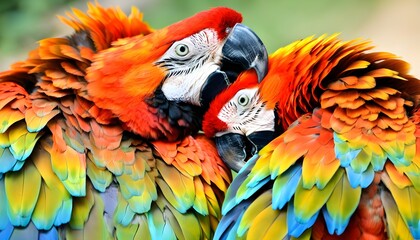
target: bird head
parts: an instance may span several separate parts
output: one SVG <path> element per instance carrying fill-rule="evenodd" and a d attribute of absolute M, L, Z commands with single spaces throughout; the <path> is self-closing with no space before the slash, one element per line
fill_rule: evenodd
<path fill-rule="evenodd" d="M 252 70 L 248 70 L 240 75 L 236 81 L 230 86 L 219 94 L 211 103 L 208 110 L 205 114 L 203 120 L 203 129 L 206 135 L 214 138 L 219 154 L 224 162 L 235 171 L 239 171 L 249 158 L 260 150 L 276 136 L 275 131 L 276 120 L 274 106 L 268 103 L 261 95 L 261 90 L 257 74 Z"/>
<path fill-rule="evenodd" d="M 198 107 L 202 111 L 206 109 L 210 101 L 222 90 L 235 80 L 239 73 L 252 67 L 257 73 L 259 79 L 263 78 L 267 70 L 267 53 L 263 44 L 256 34 L 247 27 L 241 24 L 242 16 L 234 10 L 222 7 L 218 7 L 197 14 L 167 27 L 155 31 L 150 34 L 120 39 L 114 42 L 111 48 L 101 51 L 96 55 L 92 64 L 87 70 L 88 94 L 93 102 L 100 107 L 109 110 L 123 122 L 127 128 L 133 132 L 149 138 L 170 137 L 175 137 L 183 134 L 177 133 L 177 128 L 190 128 L 194 121 L 193 116 Z"/>

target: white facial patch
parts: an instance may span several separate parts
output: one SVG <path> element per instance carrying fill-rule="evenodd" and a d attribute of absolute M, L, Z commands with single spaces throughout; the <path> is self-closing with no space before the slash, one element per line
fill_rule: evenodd
<path fill-rule="evenodd" d="M 200 95 L 201 89 L 205 83 L 209 75 L 220 68 L 221 47 L 215 31 L 209 29 L 205 29 L 191 36 L 179 41 L 173 43 L 171 47 L 167 51 L 156 63 L 156 64 L 168 69 L 167 77 L 162 86 L 162 90 L 167 99 L 172 100 L 177 100 L 194 104 L 195 105 L 200 105 Z"/>
<path fill-rule="evenodd" d="M 248 135 L 257 131 L 274 131 L 275 121 L 274 109 L 267 109 L 264 103 L 260 100 L 257 87 L 250 89 L 245 89 L 238 91 L 230 101 L 224 105 L 218 115 L 219 119 L 227 124 L 228 128 L 226 132 L 216 133 L 216 136 L 220 136 L 227 132 Z"/>

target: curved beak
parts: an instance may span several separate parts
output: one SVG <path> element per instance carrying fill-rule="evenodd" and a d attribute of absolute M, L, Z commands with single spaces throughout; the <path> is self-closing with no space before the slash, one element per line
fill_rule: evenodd
<path fill-rule="evenodd" d="M 222 69 L 228 69 L 226 70 L 228 77 L 231 72 L 229 72 L 230 69 L 237 70 L 236 74 L 251 68 L 255 69 L 259 82 L 264 78 L 268 70 L 268 55 L 265 46 L 257 35 L 249 28 L 242 24 L 236 24 L 229 34 L 222 49 L 223 58 L 222 63 Z M 236 80 L 236 76 L 235 78 L 232 80 Z"/>
<path fill-rule="evenodd" d="M 233 83 L 241 72 L 253 68 L 257 74 L 259 82 L 264 78 L 268 70 L 268 56 L 266 48 L 259 37 L 249 28 L 241 24 L 236 24 L 226 38 L 222 50 L 221 69 L 210 74 L 201 90 L 200 103 L 203 108 L 207 109 L 211 101 L 223 90 Z"/>
<path fill-rule="evenodd" d="M 228 133 L 214 138 L 218 152 L 220 156 L 227 166 L 233 170 L 237 172 L 244 166 L 247 160 L 251 157 L 256 154 L 275 137 L 275 133 L 272 131 L 258 131 L 246 136 L 236 133 Z"/>

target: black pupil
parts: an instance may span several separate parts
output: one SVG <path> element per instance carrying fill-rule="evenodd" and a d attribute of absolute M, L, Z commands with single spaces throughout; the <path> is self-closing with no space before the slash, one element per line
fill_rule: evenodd
<path fill-rule="evenodd" d="M 239 100 L 240 103 L 243 104 L 247 101 L 246 100 L 245 97 L 241 97 Z"/>
<path fill-rule="evenodd" d="M 186 51 L 186 47 L 184 46 L 180 46 L 179 50 L 182 54 L 183 53 Z"/>

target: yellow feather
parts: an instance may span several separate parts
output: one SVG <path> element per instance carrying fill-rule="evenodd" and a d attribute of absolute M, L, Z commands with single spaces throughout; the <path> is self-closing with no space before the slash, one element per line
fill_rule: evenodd
<path fill-rule="evenodd" d="M 116 238 L 119 239 L 134 239 L 151 240 L 151 237 L 149 229 L 148 222 L 145 216 L 146 215 L 140 215 L 136 216 L 136 221 L 140 223 L 137 224 L 133 223 L 126 226 L 119 224 L 116 225 Z"/>
<path fill-rule="evenodd" d="M 341 226 L 346 221 L 349 219 L 356 209 L 360 200 L 362 190 L 360 186 L 356 188 L 351 187 L 347 177 L 343 176 L 338 182 L 326 204 L 327 209 L 329 214 L 333 220 Z"/>
<path fill-rule="evenodd" d="M 52 189 L 48 187 L 44 182 L 41 186 L 39 200 L 38 200 L 32 216 L 32 220 L 35 225 L 38 229 L 43 229 L 47 230 L 51 228 L 55 220 L 57 212 L 65 205 L 71 206 L 71 199 L 56 189 Z M 70 214 L 68 214 L 69 218 L 62 221 L 63 222 L 70 220 Z"/>
<path fill-rule="evenodd" d="M 266 207 L 256 218 L 254 223 L 258 226 L 251 226 L 247 235 L 247 239 L 262 239 L 266 240 L 275 239 L 283 239 L 286 237 L 287 229 L 286 213 L 278 210 L 274 210 L 270 207 Z M 275 236 L 275 238 L 271 237 Z"/>
<path fill-rule="evenodd" d="M 159 200 L 163 200 L 163 198 L 160 198 L 157 203 L 161 208 L 166 219 L 168 219 L 172 227 L 175 231 L 175 233 L 178 239 L 186 239 L 184 240 L 193 239 L 202 239 L 200 225 L 196 215 L 191 212 L 186 213 L 182 213 L 177 210 L 169 204 L 166 201 L 164 205 L 159 204 Z M 175 227 L 179 226 L 178 232 Z"/>
<path fill-rule="evenodd" d="M 9 141 L 11 146 L 10 149 L 15 158 L 19 160 L 23 160 L 25 159 L 29 156 L 33 149 L 38 139 L 40 138 L 41 134 L 28 132 L 28 131 L 24 122 L 20 122 L 8 131 L 9 133 Z"/>
<path fill-rule="evenodd" d="M 97 165 L 92 162 L 91 158 L 87 158 L 89 159 L 86 159 L 87 169 L 87 174 L 92 183 L 97 190 L 101 192 L 104 192 L 106 188 L 110 185 L 113 179 L 113 174 L 105 168 L 98 167 Z"/>
<path fill-rule="evenodd" d="M 284 142 L 279 144 L 274 150 L 271 157 L 270 164 L 270 170 L 272 177 L 283 173 L 301 157 L 308 152 L 307 146 L 311 144 L 315 139 L 311 136 L 303 135 L 307 133 L 302 133 L 296 133 L 296 139 L 289 142 Z M 297 125 L 295 128 L 291 129 L 291 133 L 287 132 L 283 135 L 285 139 L 290 134 L 294 134 L 294 131 L 298 132 L 299 130 L 304 131 L 306 128 L 302 130 L 303 126 Z"/>
<path fill-rule="evenodd" d="M 243 236 L 243 235 L 249 228 L 252 224 L 257 223 L 256 221 L 259 215 L 259 214 L 263 214 L 263 211 L 267 208 L 271 208 L 272 192 L 270 191 L 266 191 L 263 193 L 254 200 L 248 207 L 244 213 L 240 221 L 240 224 L 237 231 L 239 236 Z M 266 226 L 270 224 L 268 222 L 264 221 L 264 225 Z M 259 235 L 262 236 L 262 234 Z M 264 232 L 259 232 L 262 233 Z"/>
<path fill-rule="evenodd" d="M 420 193 L 415 190 L 413 186 L 403 187 L 405 188 L 399 188 L 385 172 L 381 176 L 382 181 L 384 182 L 386 186 L 390 191 L 395 202 L 398 208 L 398 210 L 404 220 L 404 222 L 410 226 L 411 225 L 418 226 L 418 222 L 420 221 L 420 208 L 417 206 L 420 201 Z"/>
<path fill-rule="evenodd" d="M 286 236 L 287 232 L 287 214 L 285 210 L 276 210 L 275 213 L 277 214 L 277 218 L 273 220 L 272 224 L 269 228 L 265 233 L 263 240 L 270 240 L 275 239 L 279 236 Z M 252 235 L 252 233 L 254 226 L 251 226 L 250 231 Z M 260 222 L 260 224 L 264 224 L 264 222 Z"/>
<path fill-rule="evenodd" d="M 0 146 L 1 148 L 5 148 L 10 146 L 9 137 L 8 133 L 4 133 L 6 134 L 0 134 Z"/>
<path fill-rule="evenodd" d="M 329 144 L 322 145 L 317 142 L 317 144 L 314 143 L 305 157 L 304 157 L 302 165 L 302 175 L 303 185 L 305 188 L 309 188 L 316 184 L 318 188 L 323 188 L 329 181 L 334 175 L 340 165 L 340 161 L 334 157 L 335 155 L 332 142 L 327 143 Z M 328 138 L 332 139 L 332 135 Z"/>
<path fill-rule="evenodd" d="M 156 183 L 159 187 L 161 192 L 164 195 L 159 197 L 163 197 L 176 208 L 179 209 L 184 209 L 185 212 L 186 210 L 176 198 L 173 192 L 166 182 L 163 180 L 159 178 L 157 178 L 156 181 Z"/>
<path fill-rule="evenodd" d="M 157 190 L 155 184 L 155 180 L 153 174 L 145 174 L 144 177 L 135 181 L 120 181 L 120 177 L 128 175 L 122 175 L 117 178 L 122 192 L 122 188 L 129 189 L 130 193 L 128 196 L 124 196 L 127 200 L 131 209 L 137 213 L 143 213 L 150 210 L 150 206 L 153 200 L 156 200 L 157 196 Z M 120 185 L 125 185 L 123 187 Z M 133 179 L 127 178 L 131 180 Z"/>
<path fill-rule="evenodd" d="M 90 188 L 86 191 L 86 196 L 77 198 L 73 198 L 73 207 L 71 219 L 69 223 L 70 227 L 74 229 L 82 229 L 86 221 L 88 220 L 90 212 L 92 208 L 95 203 L 95 198 Z"/>
<path fill-rule="evenodd" d="M 55 188 L 61 192 L 67 194 L 70 199 L 70 195 L 61 181 L 58 177 L 54 172 L 52 168 L 51 160 L 51 156 L 46 149 L 49 147 L 48 142 L 51 140 L 47 138 L 42 140 L 41 143 L 42 148 L 37 148 L 33 153 L 32 157 L 31 157 L 35 166 L 41 175 L 43 180 L 49 188 Z"/>
<path fill-rule="evenodd" d="M 80 201 L 76 200 L 74 205 L 75 210 L 73 212 L 72 220 L 66 229 L 66 239 L 72 240 L 87 239 L 100 239 L 109 240 L 114 239 L 110 236 L 113 229 L 108 229 L 107 223 L 104 217 L 104 204 L 102 200 L 97 193 L 91 192 L 91 188 L 89 186 L 87 197 Z M 77 217 L 74 215 L 78 213 L 77 220 L 73 220 Z M 84 215 L 86 217 L 84 220 Z M 82 216 L 78 215 L 81 214 Z"/>
<path fill-rule="evenodd" d="M 32 162 L 28 161 L 24 166 L 19 172 L 7 172 L 5 175 L 5 191 L 8 202 L 7 206 L 9 214 L 10 221 L 15 225 L 19 226 L 26 226 L 29 222 L 31 216 L 39 197 L 41 185 L 41 177 L 39 173 L 35 167 Z"/>
<path fill-rule="evenodd" d="M 244 195 L 248 193 L 249 188 L 252 188 L 257 184 L 263 179 L 270 175 L 269 162 L 270 164 L 271 159 L 269 155 L 267 157 L 267 155 L 259 158 L 258 160 L 247 177 L 244 181 L 239 187 L 236 196 L 237 200 L 238 199 L 242 198 Z"/>
<path fill-rule="evenodd" d="M 395 165 L 388 161 L 385 165 L 385 168 L 389 178 L 398 188 L 402 189 L 413 185 L 411 181 L 401 170 L 409 168 L 407 167 L 396 167 Z"/>
<path fill-rule="evenodd" d="M 50 112 L 42 116 L 38 116 L 33 109 L 32 107 L 25 112 L 25 121 L 27 125 L 27 129 L 32 132 L 39 131 L 43 128 L 44 128 L 47 123 L 55 116 L 61 111 L 57 110 L 53 110 Z"/>
<path fill-rule="evenodd" d="M 177 200 L 181 202 L 185 209 L 189 208 L 194 204 L 195 194 L 193 178 L 192 176 L 186 176 L 181 173 L 176 169 L 168 165 L 162 161 L 157 161 L 156 166 L 162 177 L 165 182 L 167 183 Z"/>
<path fill-rule="evenodd" d="M 201 174 L 202 170 L 201 166 L 195 162 L 190 160 L 185 162 L 173 161 L 171 164 L 181 172 L 185 175 L 192 176 L 197 176 Z"/>
<path fill-rule="evenodd" d="M 221 217 L 221 209 L 220 211 L 221 206 L 221 202 L 224 200 L 217 196 L 216 196 L 215 192 L 210 185 L 204 184 L 204 189 L 206 196 L 209 213 L 209 215 L 214 216 L 218 219 Z"/>
<path fill-rule="evenodd" d="M 50 155 L 44 150 L 38 147 L 33 153 L 31 157 L 35 166 L 40 174 L 43 181 L 41 187 L 40 197 L 37 203 L 32 217 L 34 222 L 37 227 L 42 223 L 44 227 L 48 228 L 54 222 L 60 223 L 69 221 L 70 217 L 72 201 L 71 196 L 63 184 L 53 171 L 51 164 Z M 59 210 L 64 211 L 61 216 L 56 219 L 56 216 Z M 64 216 L 68 214 L 68 219 Z M 69 213 L 64 212 L 66 211 L 70 211 Z M 62 209 L 67 207 L 69 209 Z"/>
<path fill-rule="evenodd" d="M 84 196 L 86 193 L 86 156 L 84 153 L 80 153 L 67 145 L 65 151 L 61 152 L 54 143 L 54 147 L 49 151 L 51 155 L 51 161 L 53 170 L 64 184 L 69 192 L 74 196 Z"/>
<path fill-rule="evenodd" d="M 196 196 L 194 202 L 193 208 L 198 212 L 203 215 L 208 215 L 208 209 L 207 202 L 204 190 L 204 187 L 202 182 L 200 178 L 196 177 L 194 179 L 194 183 Z"/>
<path fill-rule="evenodd" d="M 285 211 L 274 210 L 271 206 L 271 204 L 267 205 L 265 198 L 269 197 L 271 200 L 271 192 L 266 192 L 259 197 L 256 201 L 249 206 L 250 209 L 253 204 L 258 213 L 251 213 L 251 210 L 247 210 L 244 215 L 242 219 L 252 217 L 247 221 L 251 221 L 247 235 L 247 239 L 262 239 L 266 240 L 275 239 L 282 239 L 286 237 L 287 231 L 287 222 L 286 218 L 287 214 Z M 263 203 L 265 202 L 264 206 L 262 205 L 258 207 L 262 202 Z M 260 201 L 261 203 L 256 203 Z M 250 211 L 248 215 L 246 214 Z"/>
<path fill-rule="evenodd" d="M 18 110 L 14 110 L 9 107 L 1 109 L 0 110 L 0 117 L 1 115 L 0 122 L 0 133 L 4 133 L 11 125 L 23 119 L 24 117 L 23 113 Z"/>
<path fill-rule="evenodd" d="M 413 238 L 406 224 L 399 213 L 398 208 L 393 198 L 390 193 L 385 191 L 381 191 L 381 197 L 384 208 L 386 214 L 386 218 L 388 235 L 389 239 L 393 239 L 408 240 Z"/>
<path fill-rule="evenodd" d="M 367 61 L 363 60 L 357 60 L 355 61 L 350 64 L 347 67 L 343 72 L 345 72 L 358 69 L 366 69 L 371 63 Z"/>
<path fill-rule="evenodd" d="M 304 188 L 303 185 L 302 180 L 300 181 L 296 190 L 295 197 L 294 196 L 295 215 L 298 220 L 306 221 L 310 218 L 317 212 L 321 209 L 330 197 L 336 185 L 343 176 L 344 174 L 344 169 L 339 168 L 333 177 L 323 189 L 320 189 L 315 186 L 309 189 Z"/>

